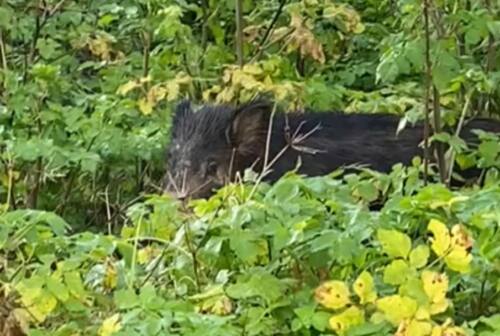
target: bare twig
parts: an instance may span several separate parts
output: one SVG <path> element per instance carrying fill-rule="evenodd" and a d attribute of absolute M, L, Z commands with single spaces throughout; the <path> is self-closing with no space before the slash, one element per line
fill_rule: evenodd
<path fill-rule="evenodd" d="M 440 103 L 440 96 L 439 92 L 435 86 L 433 86 L 433 106 L 434 128 L 434 133 L 441 133 L 441 124 Z M 442 183 L 445 183 L 447 179 L 446 172 L 446 167 L 444 153 L 444 148 L 443 143 L 437 141 L 436 146 L 437 156 L 440 179 Z"/>
<path fill-rule="evenodd" d="M 110 185 L 107 185 L 105 191 L 105 196 L 106 212 L 107 218 L 108 234 L 110 235 L 112 234 L 112 230 L 111 219 L 112 218 L 110 209 L 108 192 L 109 186 Z"/>
<path fill-rule="evenodd" d="M 3 36 L 3 32 L 0 28 L 0 55 L 2 63 L 2 67 L 4 70 L 8 70 L 8 66 L 6 54 L 6 50 Z"/>
<path fill-rule="evenodd" d="M 244 65 L 243 46 L 243 29 L 244 24 L 243 19 L 243 0 L 235 0 L 236 4 L 236 19 L 235 17 L 236 23 L 236 53 L 239 66 L 241 67 Z"/>
<path fill-rule="evenodd" d="M 455 132 L 455 136 L 457 136 L 458 137 L 463 127 L 465 121 L 465 117 L 467 114 L 471 100 L 472 96 L 472 91 L 466 98 L 464 106 Z M 449 163 L 450 162 L 448 170 L 447 179 L 447 184 L 450 185 L 454 167 L 455 159 L 455 154 L 456 156 L 455 150 L 451 152 Z M 449 150 L 452 150 L 451 146 Z"/>
<path fill-rule="evenodd" d="M 146 78 L 149 74 L 150 49 L 151 43 L 151 34 L 149 31 L 145 31 L 144 33 L 143 31 L 143 77 Z M 146 86 L 149 90 L 149 81 L 146 82 Z"/>
<path fill-rule="evenodd" d="M 203 50 L 207 50 L 206 49 L 208 38 L 208 29 L 209 9 L 209 4 L 207 0 L 201 0 L 201 7 L 203 20 L 201 30 L 202 28 L 201 35 L 201 45 Z"/>
<path fill-rule="evenodd" d="M 265 48 L 264 47 L 264 46 L 272 31 L 273 31 L 276 24 L 283 11 L 283 9 L 287 1 L 288 0 L 280 0 L 280 2 L 277 10 L 271 22 L 267 28 L 264 34 L 262 39 L 257 47 L 257 51 L 253 58 L 252 57 L 253 60 L 258 59 Z"/>
<path fill-rule="evenodd" d="M 425 101 L 425 110 L 424 135 L 424 183 L 427 184 L 428 180 L 429 158 L 429 125 L 430 105 L 429 107 L 430 99 L 430 93 L 432 82 L 431 64 L 430 53 L 430 40 L 429 17 L 429 0 L 424 0 L 423 5 L 424 26 L 425 32 L 425 58 L 426 70 Z"/>
<path fill-rule="evenodd" d="M 189 225 L 186 221 L 184 226 L 185 230 L 185 240 L 188 250 L 190 251 L 193 262 L 193 271 L 195 279 L 197 290 L 199 293 L 201 290 L 201 284 L 199 272 L 199 264 L 197 256 L 197 250 L 194 248 L 193 243 L 191 239 L 191 234 L 190 230 Z"/>

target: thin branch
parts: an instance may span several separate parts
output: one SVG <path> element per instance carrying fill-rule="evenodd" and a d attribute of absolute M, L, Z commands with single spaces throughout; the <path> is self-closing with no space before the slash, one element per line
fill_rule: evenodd
<path fill-rule="evenodd" d="M 429 16 L 428 9 L 429 5 L 428 0 L 424 0 L 423 5 L 424 26 L 425 30 L 425 59 L 426 69 L 425 102 L 425 112 L 424 135 L 424 183 L 427 184 L 428 180 L 429 158 L 429 133 L 430 97 L 430 93 L 432 82 L 431 64 L 430 53 L 430 39 L 429 20 Z"/>
<path fill-rule="evenodd" d="M 143 31 L 143 77 L 146 78 L 149 74 L 150 53 L 151 39 L 151 34 L 149 31 L 145 31 L 144 33 Z M 149 89 L 149 82 L 147 82 L 146 85 Z"/>
<path fill-rule="evenodd" d="M 8 70 L 8 66 L 6 54 L 6 50 L 4 41 L 3 36 L 3 32 L 0 28 L 0 53 L 2 64 L 2 68 L 6 71 Z"/>
<path fill-rule="evenodd" d="M 440 102 L 440 96 L 439 92 L 435 86 L 433 86 L 433 106 L 434 128 L 434 134 L 441 132 L 441 123 Z M 437 156 L 440 179 L 442 183 L 445 183 L 447 178 L 446 173 L 446 169 L 444 151 L 444 143 L 438 142 L 434 145 L 436 145 Z"/>
<path fill-rule="evenodd" d="M 288 0 L 280 0 L 279 6 L 270 24 L 267 28 L 262 39 L 258 45 L 256 54 L 253 58 L 253 59 L 257 59 L 261 54 L 264 49 L 265 49 L 264 46 L 272 31 L 273 31 L 276 24 L 283 11 L 283 9 L 287 1 Z"/>
<path fill-rule="evenodd" d="M 455 136 L 458 137 L 460 134 L 464 124 L 466 115 L 467 115 L 473 94 L 470 92 L 471 93 L 467 95 L 464 106 L 462 110 L 458 125 L 455 132 Z M 449 161 L 450 163 L 447 176 L 447 184 L 450 185 L 455 161 L 455 156 L 456 154 L 454 150 L 451 154 L 450 160 Z M 452 149 L 450 146 L 450 150 Z"/>
<path fill-rule="evenodd" d="M 206 50 L 208 39 L 208 29 L 209 9 L 209 4 L 207 0 L 201 0 L 201 7 L 203 20 L 201 30 L 201 42 L 202 50 Z"/>
<path fill-rule="evenodd" d="M 244 65 L 243 46 L 243 29 L 244 24 L 243 19 L 243 0 L 235 0 L 236 4 L 236 11 L 235 15 L 236 25 L 236 53 L 239 66 L 241 67 Z"/>

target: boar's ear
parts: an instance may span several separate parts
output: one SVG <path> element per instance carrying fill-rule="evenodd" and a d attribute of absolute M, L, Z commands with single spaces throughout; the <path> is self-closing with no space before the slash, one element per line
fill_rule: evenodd
<path fill-rule="evenodd" d="M 260 101 L 258 102 L 253 102 L 236 108 L 233 112 L 228 129 L 226 129 L 226 137 L 229 143 L 234 147 L 242 154 L 246 154 L 261 150 L 262 145 L 265 144 L 265 140 L 272 108 L 268 102 Z"/>
<path fill-rule="evenodd" d="M 191 104 L 189 100 L 182 100 L 176 107 L 174 111 L 173 122 L 173 127 L 174 129 L 178 127 L 180 122 L 184 119 L 191 115 L 193 112 L 191 106 Z"/>

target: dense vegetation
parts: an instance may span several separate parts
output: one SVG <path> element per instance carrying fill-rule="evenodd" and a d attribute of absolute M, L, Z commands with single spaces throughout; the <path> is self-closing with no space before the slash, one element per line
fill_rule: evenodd
<path fill-rule="evenodd" d="M 491 336 L 500 334 L 500 142 L 498 136 L 483 134 L 479 148 L 469 148 L 452 133 L 437 132 L 432 139 L 452 145 L 444 163 L 484 168 L 485 184 L 452 191 L 440 182 L 433 165 L 426 182 L 422 178 L 423 164 L 416 158 L 413 167 L 396 166 L 390 175 L 365 171 L 340 177 L 339 173 L 307 179 L 290 174 L 271 187 L 249 173 L 245 184 L 229 185 L 212 198 L 182 205 L 160 193 L 173 104 L 186 96 L 198 102 L 244 102 L 259 94 L 268 94 L 285 107 L 372 113 L 383 112 L 401 115 L 401 126 L 425 118 L 427 95 L 434 125 L 459 127 L 465 118 L 476 116 L 500 116 L 500 3 L 489 0 L 360 0 L 345 2 L 330 0 L 206 0 L 194 1 L 172 0 L 5 0 L 0 3 L 0 335 L 67 335 L 352 335 L 470 335 Z M 380 211 L 369 210 L 372 203 L 384 204 Z"/>

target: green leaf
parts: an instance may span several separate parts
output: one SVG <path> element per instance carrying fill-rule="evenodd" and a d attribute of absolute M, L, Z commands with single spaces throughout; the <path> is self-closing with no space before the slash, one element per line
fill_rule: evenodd
<path fill-rule="evenodd" d="M 412 250 L 409 257 L 410 265 L 412 267 L 416 268 L 420 268 L 424 267 L 427 263 L 430 253 L 429 247 L 426 245 L 420 245 L 418 246 Z"/>
<path fill-rule="evenodd" d="M 384 270 L 384 275 L 383 279 L 385 283 L 393 285 L 399 285 L 405 282 L 409 272 L 409 266 L 405 261 L 401 260 L 393 260 Z"/>
<path fill-rule="evenodd" d="M 489 31 L 494 37 L 496 40 L 500 39 L 500 21 L 498 20 L 494 21 L 489 21 L 487 22 L 487 26 Z"/>
<path fill-rule="evenodd" d="M 114 301 L 118 309 L 124 310 L 125 309 L 130 309 L 135 307 L 139 305 L 139 299 L 134 290 L 130 289 L 124 289 L 122 290 L 117 290 L 114 294 Z"/>
<path fill-rule="evenodd" d="M 255 233 L 248 230 L 235 229 L 231 232 L 229 236 L 231 249 L 235 252 L 239 259 L 246 263 L 251 264 L 255 263 L 260 255 L 266 254 L 266 242 L 258 238 Z"/>
<path fill-rule="evenodd" d="M 63 302 L 67 301 L 69 298 L 69 292 L 66 286 L 61 282 L 63 280 L 57 280 L 52 277 L 47 277 L 46 280 L 47 289 L 59 300 Z"/>
<path fill-rule="evenodd" d="M 47 60 L 53 58 L 56 54 L 59 47 L 58 43 L 52 39 L 48 38 L 44 39 L 39 39 L 37 42 L 37 47 L 42 57 Z"/>
<path fill-rule="evenodd" d="M 411 240 L 407 235 L 395 230 L 391 230 L 379 229 L 377 232 L 377 237 L 382 246 L 384 252 L 391 257 L 395 258 L 399 257 L 406 258 L 411 248 Z"/>

